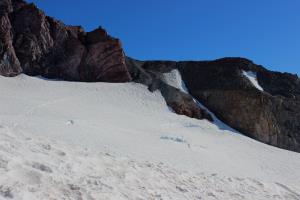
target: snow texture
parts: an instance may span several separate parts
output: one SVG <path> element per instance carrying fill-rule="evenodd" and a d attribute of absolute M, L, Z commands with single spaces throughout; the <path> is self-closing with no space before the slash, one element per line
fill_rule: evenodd
<path fill-rule="evenodd" d="M 160 92 L 150 93 L 144 85 L 132 83 L 113 84 L 109 83 L 81 83 L 45 80 L 40 78 L 22 75 L 14 78 L 0 77 L 1 104 L 0 121 L 0 199 L 23 199 L 27 200 L 44 199 L 183 199 L 220 199 L 224 200 L 247 199 L 287 199 L 300 200 L 300 154 L 263 144 L 242 135 L 221 128 L 204 120 L 193 119 L 170 112 Z"/>
<path fill-rule="evenodd" d="M 263 91 L 264 91 L 263 89 L 259 84 L 257 80 L 257 76 L 256 72 L 248 71 L 243 71 L 243 75 L 253 84 L 251 85 L 255 86 L 258 90 Z"/>
<path fill-rule="evenodd" d="M 182 79 L 180 72 L 176 69 L 174 69 L 168 73 L 163 73 L 163 81 L 169 85 L 170 85 L 176 88 L 185 93 L 188 93 L 188 91 L 183 80 Z"/>

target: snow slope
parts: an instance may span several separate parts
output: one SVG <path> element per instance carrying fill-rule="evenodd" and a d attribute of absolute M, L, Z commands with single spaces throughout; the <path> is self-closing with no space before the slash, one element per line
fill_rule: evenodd
<path fill-rule="evenodd" d="M 22 75 L 14 78 L 0 77 L 0 104 L 1 108 L 0 117 L 0 199 L 300 199 L 300 154 L 287 151 L 263 144 L 231 131 L 221 129 L 205 120 L 192 119 L 171 113 L 159 92 L 150 93 L 144 85 L 129 83 L 118 84 L 106 83 L 80 83 L 46 80 L 36 77 Z"/>

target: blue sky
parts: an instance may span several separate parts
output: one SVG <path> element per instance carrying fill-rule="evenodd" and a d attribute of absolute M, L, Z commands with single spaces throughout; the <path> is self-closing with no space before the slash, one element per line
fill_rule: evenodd
<path fill-rule="evenodd" d="M 127 55 L 139 59 L 196 60 L 209 60 L 228 56 L 245 57 L 272 70 L 283 71 L 300 74 L 300 0 L 294 0 L 105 0 L 27 0 L 35 3 L 49 15 L 61 20 L 66 24 L 81 25 L 87 30 L 91 30 L 101 25 L 113 36 L 121 39 Z"/>

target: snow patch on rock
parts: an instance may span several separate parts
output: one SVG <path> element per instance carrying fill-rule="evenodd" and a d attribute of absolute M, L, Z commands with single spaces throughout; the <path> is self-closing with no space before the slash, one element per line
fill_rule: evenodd
<path fill-rule="evenodd" d="M 179 73 L 178 69 L 174 69 L 168 73 L 163 73 L 163 81 L 169 85 L 170 85 L 178 89 L 183 92 L 188 94 L 188 91 L 183 80 L 182 79 L 180 72 Z"/>
<path fill-rule="evenodd" d="M 243 75 L 251 82 L 253 86 L 257 88 L 258 90 L 263 91 L 264 91 L 263 89 L 259 84 L 257 80 L 257 73 L 252 71 L 242 71 Z"/>

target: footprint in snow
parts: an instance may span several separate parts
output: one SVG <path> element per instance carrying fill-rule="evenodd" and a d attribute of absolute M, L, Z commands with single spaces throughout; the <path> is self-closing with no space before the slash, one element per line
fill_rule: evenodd
<path fill-rule="evenodd" d="M 187 141 L 182 138 L 174 137 L 165 136 L 161 136 L 160 139 L 163 140 L 167 140 L 178 143 L 186 144 L 189 149 L 191 148 L 191 144 L 187 142 Z"/>
<path fill-rule="evenodd" d="M 50 151 L 51 149 L 51 145 L 49 144 L 41 144 L 41 147 L 46 150 Z"/>
<path fill-rule="evenodd" d="M 53 172 L 51 168 L 41 163 L 33 162 L 31 166 L 34 168 L 47 173 L 52 173 Z"/>
<path fill-rule="evenodd" d="M 58 150 L 56 151 L 57 155 L 62 156 L 66 156 L 66 153 L 60 150 Z"/>
<path fill-rule="evenodd" d="M 183 193 L 189 192 L 188 191 L 188 190 L 178 186 L 176 186 L 176 189 Z"/>
<path fill-rule="evenodd" d="M 0 196 L 5 197 L 3 198 L 8 198 L 12 199 L 13 198 L 12 189 L 11 187 L 7 187 L 2 185 L 0 185 Z"/>
<path fill-rule="evenodd" d="M 173 137 L 165 136 L 161 136 L 160 139 L 164 140 L 168 140 L 179 143 L 186 143 L 186 140 L 182 139 L 184 138 Z"/>
<path fill-rule="evenodd" d="M 70 125 L 68 126 L 73 125 L 74 125 L 74 121 L 72 120 L 68 120 L 66 123 L 66 125 Z"/>
<path fill-rule="evenodd" d="M 242 195 L 238 193 L 230 193 L 230 196 L 235 199 L 240 199 L 241 200 L 246 198 Z"/>

